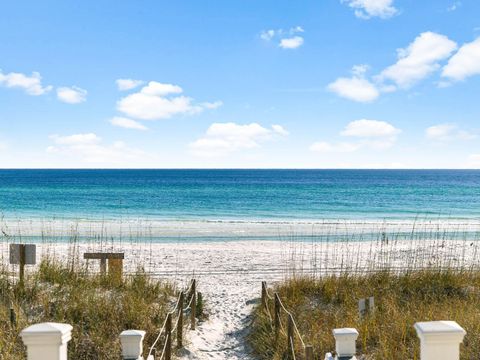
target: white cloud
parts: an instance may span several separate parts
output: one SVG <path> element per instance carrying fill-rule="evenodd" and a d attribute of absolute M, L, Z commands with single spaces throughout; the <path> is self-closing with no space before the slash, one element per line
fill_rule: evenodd
<path fill-rule="evenodd" d="M 480 37 L 472 42 L 463 45 L 456 54 L 451 57 L 442 72 L 442 76 L 458 81 L 463 80 L 471 76 L 480 74 Z"/>
<path fill-rule="evenodd" d="M 47 147 L 46 151 L 53 156 L 64 156 L 77 158 L 84 163 L 97 164 L 122 164 L 126 161 L 137 160 L 141 160 L 145 157 L 145 153 L 141 150 L 130 148 L 123 142 L 117 141 L 111 144 L 104 144 L 101 138 L 93 133 L 88 133 L 84 134 L 76 134 L 67 136 L 51 135 L 50 137 L 54 143 L 54 145 Z"/>
<path fill-rule="evenodd" d="M 260 33 L 260 36 L 262 40 L 268 41 L 272 40 L 276 33 L 276 31 L 272 29 L 268 30 L 265 30 Z"/>
<path fill-rule="evenodd" d="M 280 42 L 279 46 L 284 49 L 295 49 L 303 45 L 304 41 L 304 39 L 302 37 L 298 36 L 293 36 L 295 37 L 288 38 L 284 38 L 280 40 Z"/>
<path fill-rule="evenodd" d="M 7 74 L 3 74 L 0 69 L 0 84 L 8 88 L 19 88 L 24 90 L 27 94 L 35 96 L 42 95 L 48 92 L 52 89 L 52 86 L 42 86 L 41 81 L 42 78 L 38 72 L 34 72 L 29 76 L 21 73 L 17 73 L 13 72 Z"/>
<path fill-rule="evenodd" d="M 274 39 L 278 40 L 278 46 L 284 49 L 295 49 L 303 45 L 304 41 L 303 37 L 298 35 L 299 33 L 303 33 L 306 31 L 300 26 L 296 26 L 287 30 L 281 29 L 275 30 L 273 29 L 265 30 L 260 33 L 260 38 L 265 41 L 269 42 Z"/>
<path fill-rule="evenodd" d="M 369 19 L 373 17 L 379 17 L 383 19 L 389 18 L 397 14 L 398 10 L 393 6 L 393 0 L 340 0 L 344 3 L 346 3 L 355 10 L 355 15 L 360 18 L 365 19 Z"/>
<path fill-rule="evenodd" d="M 328 90 L 335 93 L 339 96 L 355 101 L 360 102 L 370 102 L 376 100 L 379 96 L 379 91 L 373 83 L 362 77 L 354 76 L 350 78 L 341 77 L 336 80 L 328 85 Z"/>
<path fill-rule="evenodd" d="M 289 134 L 281 125 L 273 125 L 270 129 L 262 126 L 257 123 L 242 125 L 231 122 L 229 123 L 213 123 L 207 130 L 205 135 L 201 138 L 189 144 L 189 147 L 193 154 L 199 156 L 212 157 L 223 156 L 241 150 L 246 150 L 260 147 L 262 143 L 271 140 L 277 136 L 285 136 Z"/>
<path fill-rule="evenodd" d="M 116 82 L 118 90 L 123 91 L 130 90 L 135 88 L 143 84 L 145 82 L 141 80 L 127 79 L 117 79 Z"/>
<path fill-rule="evenodd" d="M 402 132 L 389 123 L 384 121 L 361 119 L 350 122 L 344 129 L 341 133 L 342 136 L 363 137 L 389 137 L 394 136 Z"/>
<path fill-rule="evenodd" d="M 70 87 L 63 87 L 57 88 L 57 96 L 60 101 L 71 104 L 76 104 L 81 103 L 86 101 L 87 91 L 78 87 L 74 86 Z"/>
<path fill-rule="evenodd" d="M 445 123 L 446 124 L 440 124 L 428 127 L 425 131 L 425 134 L 428 139 L 435 141 L 441 141 L 464 140 L 471 140 L 476 138 L 477 136 L 471 133 L 464 130 L 460 130 L 457 125 Z"/>
<path fill-rule="evenodd" d="M 358 150 L 361 146 L 361 144 L 355 143 L 346 142 L 332 143 L 324 141 L 314 142 L 310 147 L 310 150 L 315 152 L 328 153 L 343 153 L 354 152 Z"/>
<path fill-rule="evenodd" d="M 313 143 L 310 147 L 311 151 L 326 153 L 341 153 L 354 152 L 363 148 L 378 150 L 387 149 L 393 146 L 397 139 L 397 135 L 402 132 L 389 123 L 384 121 L 362 119 L 350 122 L 340 133 L 341 136 L 359 138 L 359 140 L 354 142 L 340 142 L 334 143 L 323 141 Z"/>
<path fill-rule="evenodd" d="M 447 9 L 448 12 L 454 11 L 458 9 L 462 4 L 461 1 L 454 1 Z"/>
<path fill-rule="evenodd" d="M 205 102 L 200 104 L 201 107 L 207 109 L 212 109 L 210 110 L 216 109 L 222 106 L 223 104 L 223 102 L 221 101 L 217 101 L 213 102 Z"/>
<path fill-rule="evenodd" d="M 440 68 L 439 61 L 448 58 L 457 47 L 457 44 L 443 35 L 432 32 L 423 32 L 406 48 L 397 50 L 398 56 L 398 60 L 395 64 L 388 67 L 378 76 L 378 80 L 382 81 L 389 80 L 393 81 L 396 85 L 403 88 L 407 88 L 413 85 L 417 82 L 425 78 Z"/>
<path fill-rule="evenodd" d="M 128 129 L 143 130 L 148 130 L 148 128 L 139 122 L 134 120 L 122 117 L 115 117 L 111 119 L 110 118 L 110 123 L 115 126 L 124 128 Z"/>
<path fill-rule="evenodd" d="M 182 88 L 176 85 L 160 83 L 155 81 L 151 81 L 138 92 L 129 95 L 121 99 L 117 103 L 117 109 L 121 112 L 131 117 L 144 120 L 154 120 L 171 118 L 174 115 L 199 113 L 206 109 L 211 109 L 220 106 L 222 102 L 194 104 L 192 99 L 183 95 L 178 95 L 183 92 Z"/>

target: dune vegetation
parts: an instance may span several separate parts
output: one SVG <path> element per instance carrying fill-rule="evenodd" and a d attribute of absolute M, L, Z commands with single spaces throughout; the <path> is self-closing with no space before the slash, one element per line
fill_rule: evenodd
<path fill-rule="evenodd" d="M 305 343 L 313 345 L 315 359 L 324 359 L 325 352 L 331 352 L 336 348 L 331 331 L 335 328 L 352 327 L 357 329 L 360 333 L 357 343 L 358 354 L 365 359 L 419 359 L 419 343 L 413 325 L 417 321 L 451 320 L 457 321 L 467 332 L 461 351 L 461 359 L 480 359 L 480 272 L 475 270 L 464 271 L 424 269 L 399 273 L 384 271 L 352 275 L 347 273 L 320 277 L 306 276 L 293 277 L 269 289 L 269 293 L 277 292 L 286 308 L 291 312 Z M 285 333 L 281 332 L 276 344 L 271 318 L 260 304 L 255 311 L 254 323 L 248 339 L 256 355 L 261 359 L 282 359 L 287 346 Z M 358 309 L 358 299 L 374 296 L 375 302 L 374 312 L 361 318 Z M 303 350 L 300 341 L 296 339 L 295 347 L 298 355 L 303 357 Z M 274 309 L 274 301 L 270 298 L 267 302 L 272 316 Z M 282 314 L 282 324 L 286 328 L 286 316 Z"/>
<path fill-rule="evenodd" d="M 31 324 L 42 322 L 58 322 L 71 324 L 73 328 L 72 339 L 69 343 L 69 360 L 100 360 L 118 359 L 120 354 L 119 334 L 126 329 L 141 329 L 147 332 L 144 344 L 152 344 L 171 306 L 175 293 L 174 287 L 168 283 L 152 279 L 141 270 L 120 280 L 97 274 L 88 273 L 86 269 L 79 267 L 74 268 L 55 262 L 43 260 L 36 271 L 30 272 L 22 287 L 6 269 L 0 270 L 0 358 L 4 360 L 25 359 L 25 349 L 19 336 L 21 330 Z M 11 322 L 11 307 L 15 312 L 16 322 Z"/>

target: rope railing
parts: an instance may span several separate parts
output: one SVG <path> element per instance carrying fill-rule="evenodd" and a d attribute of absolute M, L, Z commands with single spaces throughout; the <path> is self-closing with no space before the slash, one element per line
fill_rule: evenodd
<path fill-rule="evenodd" d="M 172 356 L 172 340 L 173 336 L 172 334 L 175 330 L 176 334 L 177 348 L 183 347 L 184 312 L 190 309 L 190 329 L 194 330 L 196 326 L 197 289 L 196 279 L 192 279 L 189 287 L 185 291 L 181 291 L 177 299 L 175 307 L 167 314 L 165 321 L 155 340 L 150 348 L 147 359 L 152 358 L 158 343 L 163 338 L 164 342 L 161 354 L 159 358 L 161 360 L 171 360 Z M 184 307 L 185 301 L 185 294 L 188 293 L 187 298 L 190 298 L 186 307 Z M 172 327 L 172 323 L 175 316 L 176 318 L 173 328 Z"/>
<path fill-rule="evenodd" d="M 290 360 L 297 360 L 295 349 L 295 334 L 302 346 L 305 360 L 313 360 L 313 346 L 309 345 L 306 345 L 296 323 L 293 315 L 284 305 L 278 293 L 270 295 L 269 290 L 265 281 L 262 281 L 262 296 L 261 300 L 262 306 L 269 318 L 274 330 L 276 344 L 278 344 L 280 333 L 287 337 L 286 357 Z M 282 322 L 281 312 L 283 311 L 287 317 L 287 329 L 285 332 L 285 328 Z M 272 319 L 269 303 L 273 300 L 274 304 L 274 318 Z"/>

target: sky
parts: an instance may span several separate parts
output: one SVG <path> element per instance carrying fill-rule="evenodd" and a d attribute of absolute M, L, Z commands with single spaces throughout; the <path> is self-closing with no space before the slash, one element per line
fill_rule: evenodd
<path fill-rule="evenodd" d="M 480 2 L 476 0 L 343 0 L 289 1 L 285 0 L 125 1 L 19 1 L 4 2 L 0 16 L 0 168 L 480 168 Z"/>

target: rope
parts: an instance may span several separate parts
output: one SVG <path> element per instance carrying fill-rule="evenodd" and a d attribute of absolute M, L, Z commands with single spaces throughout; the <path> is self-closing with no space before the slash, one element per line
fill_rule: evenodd
<path fill-rule="evenodd" d="M 175 330 L 177 327 L 179 322 L 180 316 L 178 316 L 179 311 L 183 311 L 187 310 L 191 306 L 194 296 L 192 295 L 189 303 L 186 308 L 184 308 L 180 309 L 180 303 L 181 295 L 179 295 L 176 302 L 175 308 L 168 313 L 167 312 L 167 317 L 165 319 L 164 323 L 155 340 L 149 351 L 148 356 L 152 355 L 153 350 L 160 339 L 166 327 L 166 326 L 168 315 L 174 316 L 177 315 L 177 316 L 174 328 Z M 164 347 L 160 359 L 161 360 L 163 359 L 165 352 L 167 341 L 169 338 L 169 336 L 166 336 Z M 188 292 L 191 292 L 194 280 L 192 279 L 189 287 Z"/>

